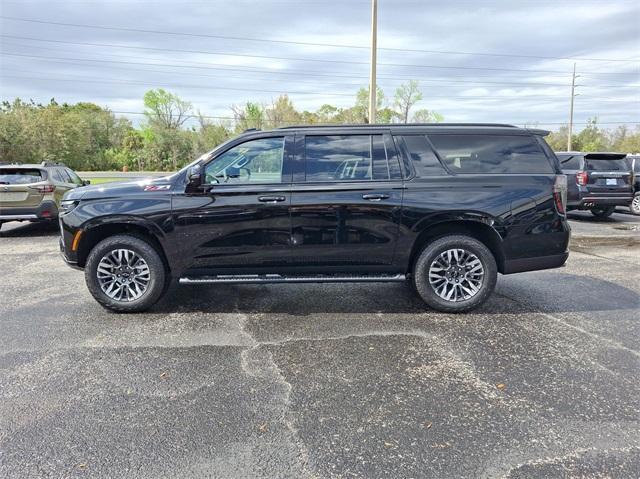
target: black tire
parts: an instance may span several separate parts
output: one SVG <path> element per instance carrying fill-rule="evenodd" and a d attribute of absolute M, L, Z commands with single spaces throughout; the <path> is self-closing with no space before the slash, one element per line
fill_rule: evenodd
<path fill-rule="evenodd" d="M 601 218 L 605 218 L 611 216 L 615 210 L 615 206 L 608 206 L 606 207 L 593 208 L 592 207 L 591 212 L 595 217 Z"/>
<path fill-rule="evenodd" d="M 636 193 L 631 204 L 629 206 L 632 213 L 632 214 L 636 215 L 640 215 L 640 193 Z"/>
<path fill-rule="evenodd" d="M 416 290 L 425 303 L 432 308 L 439 311 L 449 313 L 459 313 L 471 310 L 479 306 L 487 300 L 494 290 L 497 278 L 497 267 L 495 259 L 490 250 L 482 243 L 474 238 L 463 235 L 453 235 L 440 238 L 426 245 L 415 262 L 413 272 L 413 278 Z M 481 281 L 475 280 L 479 286 L 476 292 L 470 297 L 457 300 L 448 300 L 441 297 L 429 280 L 429 272 L 431 265 L 443 254 L 449 250 L 463 250 L 471 256 L 475 256 L 482 266 L 483 275 Z M 461 283 L 465 281 L 468 272 L 464 268 L 465 263 L 458 264 L 456 261 L 454 269 L 460 268 L 462 278 Z M 467 294 L 462 289 L 462 285 L 455 292 L 456 296 L 460 292 L 463 296 Z M 451 287 L 455 289 L 452 282 Z"/>
<path fill-rule="evenodd" d="M 164 292 L 168 281 L 163 261 L 154 246 L 139 237 L 123 234 L 107 238 L 98 243 L 90 252 L 85 267 L 85 278 L 88 289 L 93 296 L 103 307 L 114 312 L 125 313 L 141 312 L 146 310 L 158 301 Z M 145 261 L 148 267 L 150 278 L 143 293 L 138 298 L 129 300 L 119 300 L 112 298 L 103 291 L 97 275 L 98 266 L 103 258 L 111 252 L 119 249 L 126 249 L 132 251 Z"/>

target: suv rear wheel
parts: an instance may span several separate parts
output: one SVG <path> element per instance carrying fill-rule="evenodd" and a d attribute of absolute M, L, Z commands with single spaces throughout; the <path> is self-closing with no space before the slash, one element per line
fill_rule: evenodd
<path fill-rule="evenodd" d="M 635 215 L 640 215 L 640 193 L 637 193 L 634 197 L 632 202 L 630 206 L 631 212 Z"/>
<path fill-rule="evenodd" d="M 606 206 L 608 207 L 593 208 L 591 209 L 591 213 L 595 216 L 599 218 L 605 218 L 611 216 L 611 215 L 615 210 L 615 206 Z"/>
<path fill-rule="evenodd" d="M 138 237 L 127 235 L 117 235 L 101 241 L 90 252 L 85 268 L 85 279 L 89 290 L 93 296 L 103 307 L 116 312 L 138 312 L 146 310 L 158 300 L 165 289 L 166 277 L 164 265 L 160 256 L 154 247 L 146 241 Z"/>
<path fill-rule="evenodd" d="M 440 238 L 427 245 L 423 250 L 415 263 L 413 277 L 416 290 L 427 305 L 439 311 L 454 313 L 469 311 L 485 302 L 494 290 L 497 278 L 497 266 L 492 253 L 484 244 L 472 237 L 460 235 L 453 235 Z"/>

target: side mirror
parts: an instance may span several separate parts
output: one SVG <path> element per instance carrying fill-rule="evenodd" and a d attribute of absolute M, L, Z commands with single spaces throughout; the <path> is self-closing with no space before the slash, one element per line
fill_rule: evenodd
<path fill-rule="evenodd" d="M 82 182 L 82 186 L 87 186 L 91 184 L 91 181 L 89 180 L 83 180 Z"/>
<path fill-rule="evenodd" d="M 187 182 L 190 187 L 197 187 L 201 185 L 202 181 L 202 169 L 200 164 L 192 166 L 187 170 Z"/>

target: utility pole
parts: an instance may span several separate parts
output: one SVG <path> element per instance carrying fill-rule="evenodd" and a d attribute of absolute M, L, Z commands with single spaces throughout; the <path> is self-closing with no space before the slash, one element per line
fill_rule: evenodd
<path fill-rule="evenodd" d="M 567 146 L 567 151 L 572 151 L 572 137 L 573 119 L 574 105 L 575 91 L 576 69 L 576 64 L 574 61 L 572 80 L 571 90 L 570 109 Z"/>
<path fill-rule="evenodd" d="M 376 82 L 376 67 L 377 45 L 377 0 L 372 0 L 371 34 L 371 48 L 370 71 L 370 83 L 369 87 L 370 91 L 369 100 L 369 124 L 375 124 L 376 122 L 377 91 Z"/>

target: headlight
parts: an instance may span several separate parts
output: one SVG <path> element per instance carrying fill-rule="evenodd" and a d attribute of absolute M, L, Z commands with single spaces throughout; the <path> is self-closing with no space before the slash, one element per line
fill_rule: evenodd
<path fill-rule="evenodd" d="M 71 211 L 76 208 L 80 201 L 76 200 L 62 200 L 60 204 L 60 208 L 62 212 L 63 213 L 67 213 Z"/>

